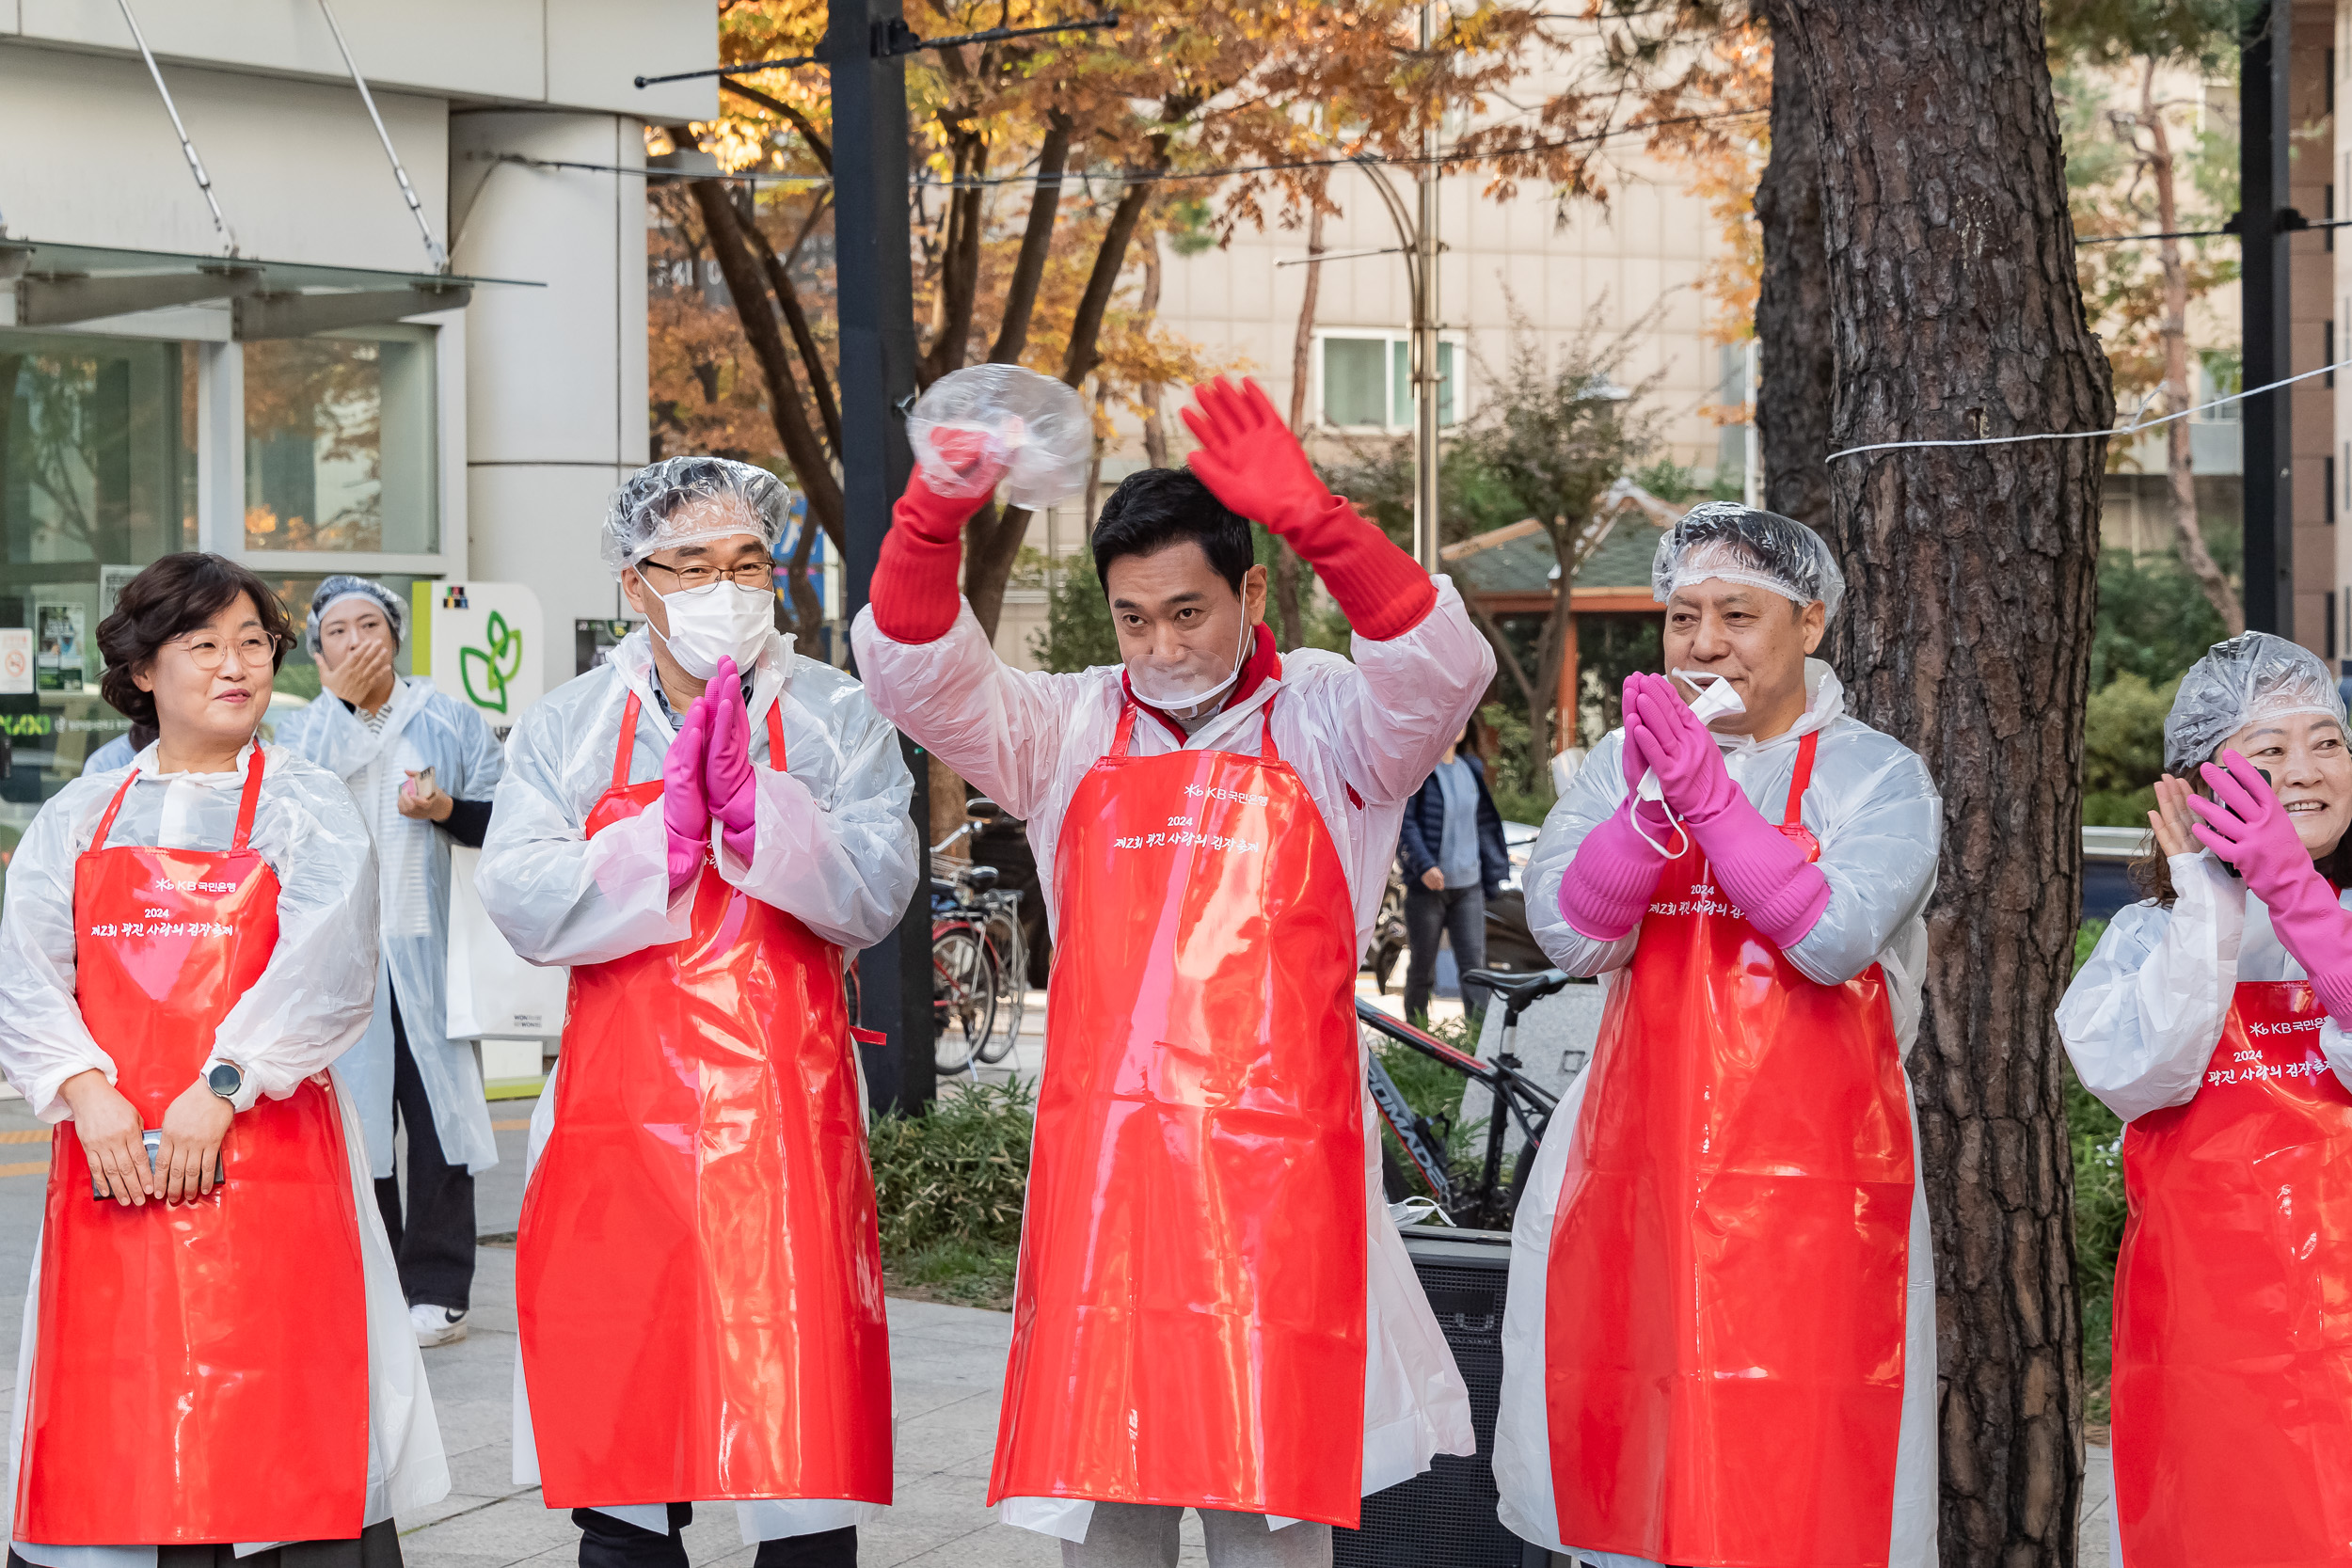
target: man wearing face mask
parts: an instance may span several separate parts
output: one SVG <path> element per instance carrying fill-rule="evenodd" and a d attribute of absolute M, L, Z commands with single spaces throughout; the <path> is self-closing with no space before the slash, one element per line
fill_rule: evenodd
<path fill-rule="evenodd" d="M 476 1249 L 474 1176 L 498 1163 L 496 1144 L 472 1041 L 445 1037 L 452 844 L 482 847 L 504 752 L 479 709 L 438 690 L 428 678 L 398 676 L 392 663 L 405 628 L 402 597 L 372 579 L 339 574 L 324 579 L 312 596 L 305 637 L 324 688 L 319 697 L 278 722 L 278 742 L 342 777 L 366 817 L 376 847 L 383 969 L 368 1034 L 339 1062 L 359 1111 L 379 1202 L 420 1344 L 436 1347 L 465 1338 Z M 405 1203 L 394 1167 L 395 1113 L 406 1131 Z"/>
<path fill-rule="evenodd" d="M 786 524 L 788 491 L 766 470 L 721 459 L 681 456 L 642 469 L 613 494 L 603 553 L 643 625 L 612 650 L 609 662 L 556 689 L 517 725 L 478 878 L 485 910 L 525 959 L 572 966 L 572 992 L 558 1069 L 532 1119 L 531 1177 L 518 1237 L 516 1474 L 582 1528 L 582 1568 L 685 1568 L 681 1531 L 696 1500 L 731 1499 L 759 1568 L 853 1564 L 857 1525 L 876 1517 L 891 1495 L 891 1396 L 874 1201 L 842 974 L 844 958 L 894 927 L 914 885 L 919 847 L 907 811 L 912 788 L 898 737 L 850 677 L 803 656 L 774 627 L 773 554 Z"/>
<path fill-rule="evenodd" d="M 1601 976 L 1607 1002 L 1595 1054 L 1557 1108 L 1516 1218 L 1494 1464 L 1502 1522 L 1525 1539 L 1598 1568 L 1749 1564 L 1928 1568 L 1936 1560 L 1934 1279 L 1903 1056 L 1916 1032 L 1940 834 L 1940 800 L 1918 756 L 1846 714 L 1837 676 L 1811 654 L 1845 591 L 1835 559 L 1811 529 L 1778 515 L 1723 502 L 1692 509 L 1661 538 L 1653 567 L 1669 679 L 1639 673 L 1625 682 L 1624 727 L 1604 738 L 1549 817 L 1527 869 L 1528 907 L 1537 942 L 1570 974 Z"/>
<path fill-rule="evenodd" d="M 1127 478 L 1104 504 L 1090 540 L 1125 663 L 1072 674 L 1015 671 L 999 661 L 956 587 L 960 526 L 979 502 L 937 497 L 918 474 L 898 505 L 853 642 L 879 708 L 1025 823 L 1047 884 L 1056 951 L 1010 1355 L 990 1494 L 1007 1521 L 1062 1537 L 1063 1561 L 1090 1567 L 1173 1561 L 1183 1508 L 1200 1509 L 1212 1565 L 1327 1565 L 1333 1525 L 1355 1526 L 1360 1498 L 1473 1447 L 1467 1393 L 1381 1199 L 1378 1148 L 1352 1010 L 1353 978 L 1381 897 L 1404 808 L 1492 679 L 1494 660 L 1447 578 L 1433 579 L 1321 483 L 1260 388 L 1208 384 L 1184 417 L 1200 444 L 1186 469 L 1149 469 Z M 1311 649 L 1277 656 L 1247 518 L 1264 522 L 1310 561 L 1354 626 L 1353 661 Z"/>

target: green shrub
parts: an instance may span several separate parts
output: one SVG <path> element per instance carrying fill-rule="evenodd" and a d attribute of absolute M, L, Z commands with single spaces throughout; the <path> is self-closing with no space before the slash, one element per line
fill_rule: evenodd
<path fill-rule="evenodd" d="M 891 1113 L 877 1118 L 867 1139 L 875 1181 L 882 1252 L 888 1264 L 930 1248 L 989 1250 L 1013 1247 L 1019 1238 L 1034 1119 L 1032 1090 L 1018 1082 L 1004 1085 L 974 1084 L 941 1099 L 928 1116 L 910 1119 Z"/>

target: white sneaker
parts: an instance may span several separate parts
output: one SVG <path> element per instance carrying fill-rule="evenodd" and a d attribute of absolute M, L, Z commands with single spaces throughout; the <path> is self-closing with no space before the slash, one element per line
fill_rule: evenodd
<path fill-rule="evenodd" d="M 450 1344 L 465 1338 L 468 1333 L 466 1309 L 453 1309 L 432 1305 L 420 1304 L 410 1307 L 410 1319 L 420 1347 L 429 1348 Z"/>

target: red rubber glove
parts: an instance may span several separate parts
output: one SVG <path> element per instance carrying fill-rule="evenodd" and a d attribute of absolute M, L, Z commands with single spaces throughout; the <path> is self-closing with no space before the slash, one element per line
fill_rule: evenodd
<path fill-rule="evenodd" d="M 704 796 L 710 816 L 721 822 L 723 840 L 730 850 L 749 861 L 755 843 L 756 789 L 749 745 L 750 726 L 734 659 L 722 657 L 697 707 L 705 707 L 706 752 L 703 776 Z"/>
<path fill-rule="evenodd" d="M 1188 458 L 1192 471 L 1234 513 L 1268 527 L 1311 564 L 1358 633 L 1374 641 L 1388 641 L 1418 626 L 1437 602 L 1435 584 L 1414 561 L 1320 481 L 1299 444 L 1257 383 L 1245 377 L 1237 388 L 1218 379 L 1194 388 L 1194 405 L 1182 410 L 1182 418 L 1200 445 Z"/>
<path fill-rule="evenodd" d="M 670 889 L 674 894 L 697 875 L 707 857 L 709 819 L 704 786 L 705 740 L 702 705 L 699 701 L 690 708 L 665 755 L 662 769 L 662 814 L 667 837 Z"/>
<path fill-rule="evenodd" d="M 943 497 L 930 489 L 920 467 L 915 469 L 894 511 L 869 587 L 869 602 L 878 629 L 896 642 L 923 643 L 944 637 L 955 622 L 960 602 L 957 577 L 961 562 L 961 536 L 964 523 L 988 502 L 1004 467 L 991 453 L 987 436 L 979 431 L 947 430 L 937 434 L 933 449 L 968 476 L 985 476 L 989 486 L 971 498 Z"/>
<path fill-rule="evenodd" d="M 2268 911 L 2278 938 L 2311 977 L 2321 1001 L 2339 1023 L 2352 1022 L 2352 914 L 2341 909 L 2336 891 L 2315 867 L 2289 816 L 2271 786 L 2243 755 L 2233 750 L 2222 752 L 2222 767 L 2205 764 L 2200 771 L 2216 800 L 2189 796 L 2188 807 L 2200 819 L 2190 831 L 2207 847 L 2236 869 Z"/>

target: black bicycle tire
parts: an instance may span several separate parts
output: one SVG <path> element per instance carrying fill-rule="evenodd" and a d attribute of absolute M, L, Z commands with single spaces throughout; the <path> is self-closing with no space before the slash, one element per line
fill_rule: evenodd
<path fill-rule="evenodd" d="M 993 911 L 981 925 L 982 933 L 1000 928 L 1010 932 L 1013 939 L 1009 955 L 994 958 L 995 973 L 1000 979 L 997 1007 L 1004 1008 L 1008 1004 L 1007 988 L 1010 988 L 1010 1017 L 1001 1033 L 1002 1045 L 995 1044 L 1001 1035 L 994 1027 L 977 1049 L 977 1060 L 983 1065 L 996 1066 L 1011 1053 L 1018 1042 L 1019 1030 L 1025 1011 L 1026 966 L 1025 947 L 1021 942 L 1018 923 L 1009 911 Z M 997 951 L 996 944 L 983 937 L 984 947 L 993 956 Z"/>
<path fill-rule="evenodd" d="M 932 940 L 934 965 L 934 1070 L 942 1076 L 966 1070 L 974 1061 L 978 1048 L 968 1029 L 961 1031 L 967 1049 L 950 1064 L 945 1048 L 950 1037 L 947 1024 L 953 1014 L 952 1004 L 944 1018 L 936 989 L 942 943 L 961 936 L 980 951 L 977 970 L 980 982 L 988 987 L 988 1011 L 992 1029 L 995 1007 L 993 976 L 985 958 L 985 942 L 978 926 L 972 921 L 959 919 L 945 922 L 935 927 Z"/>

